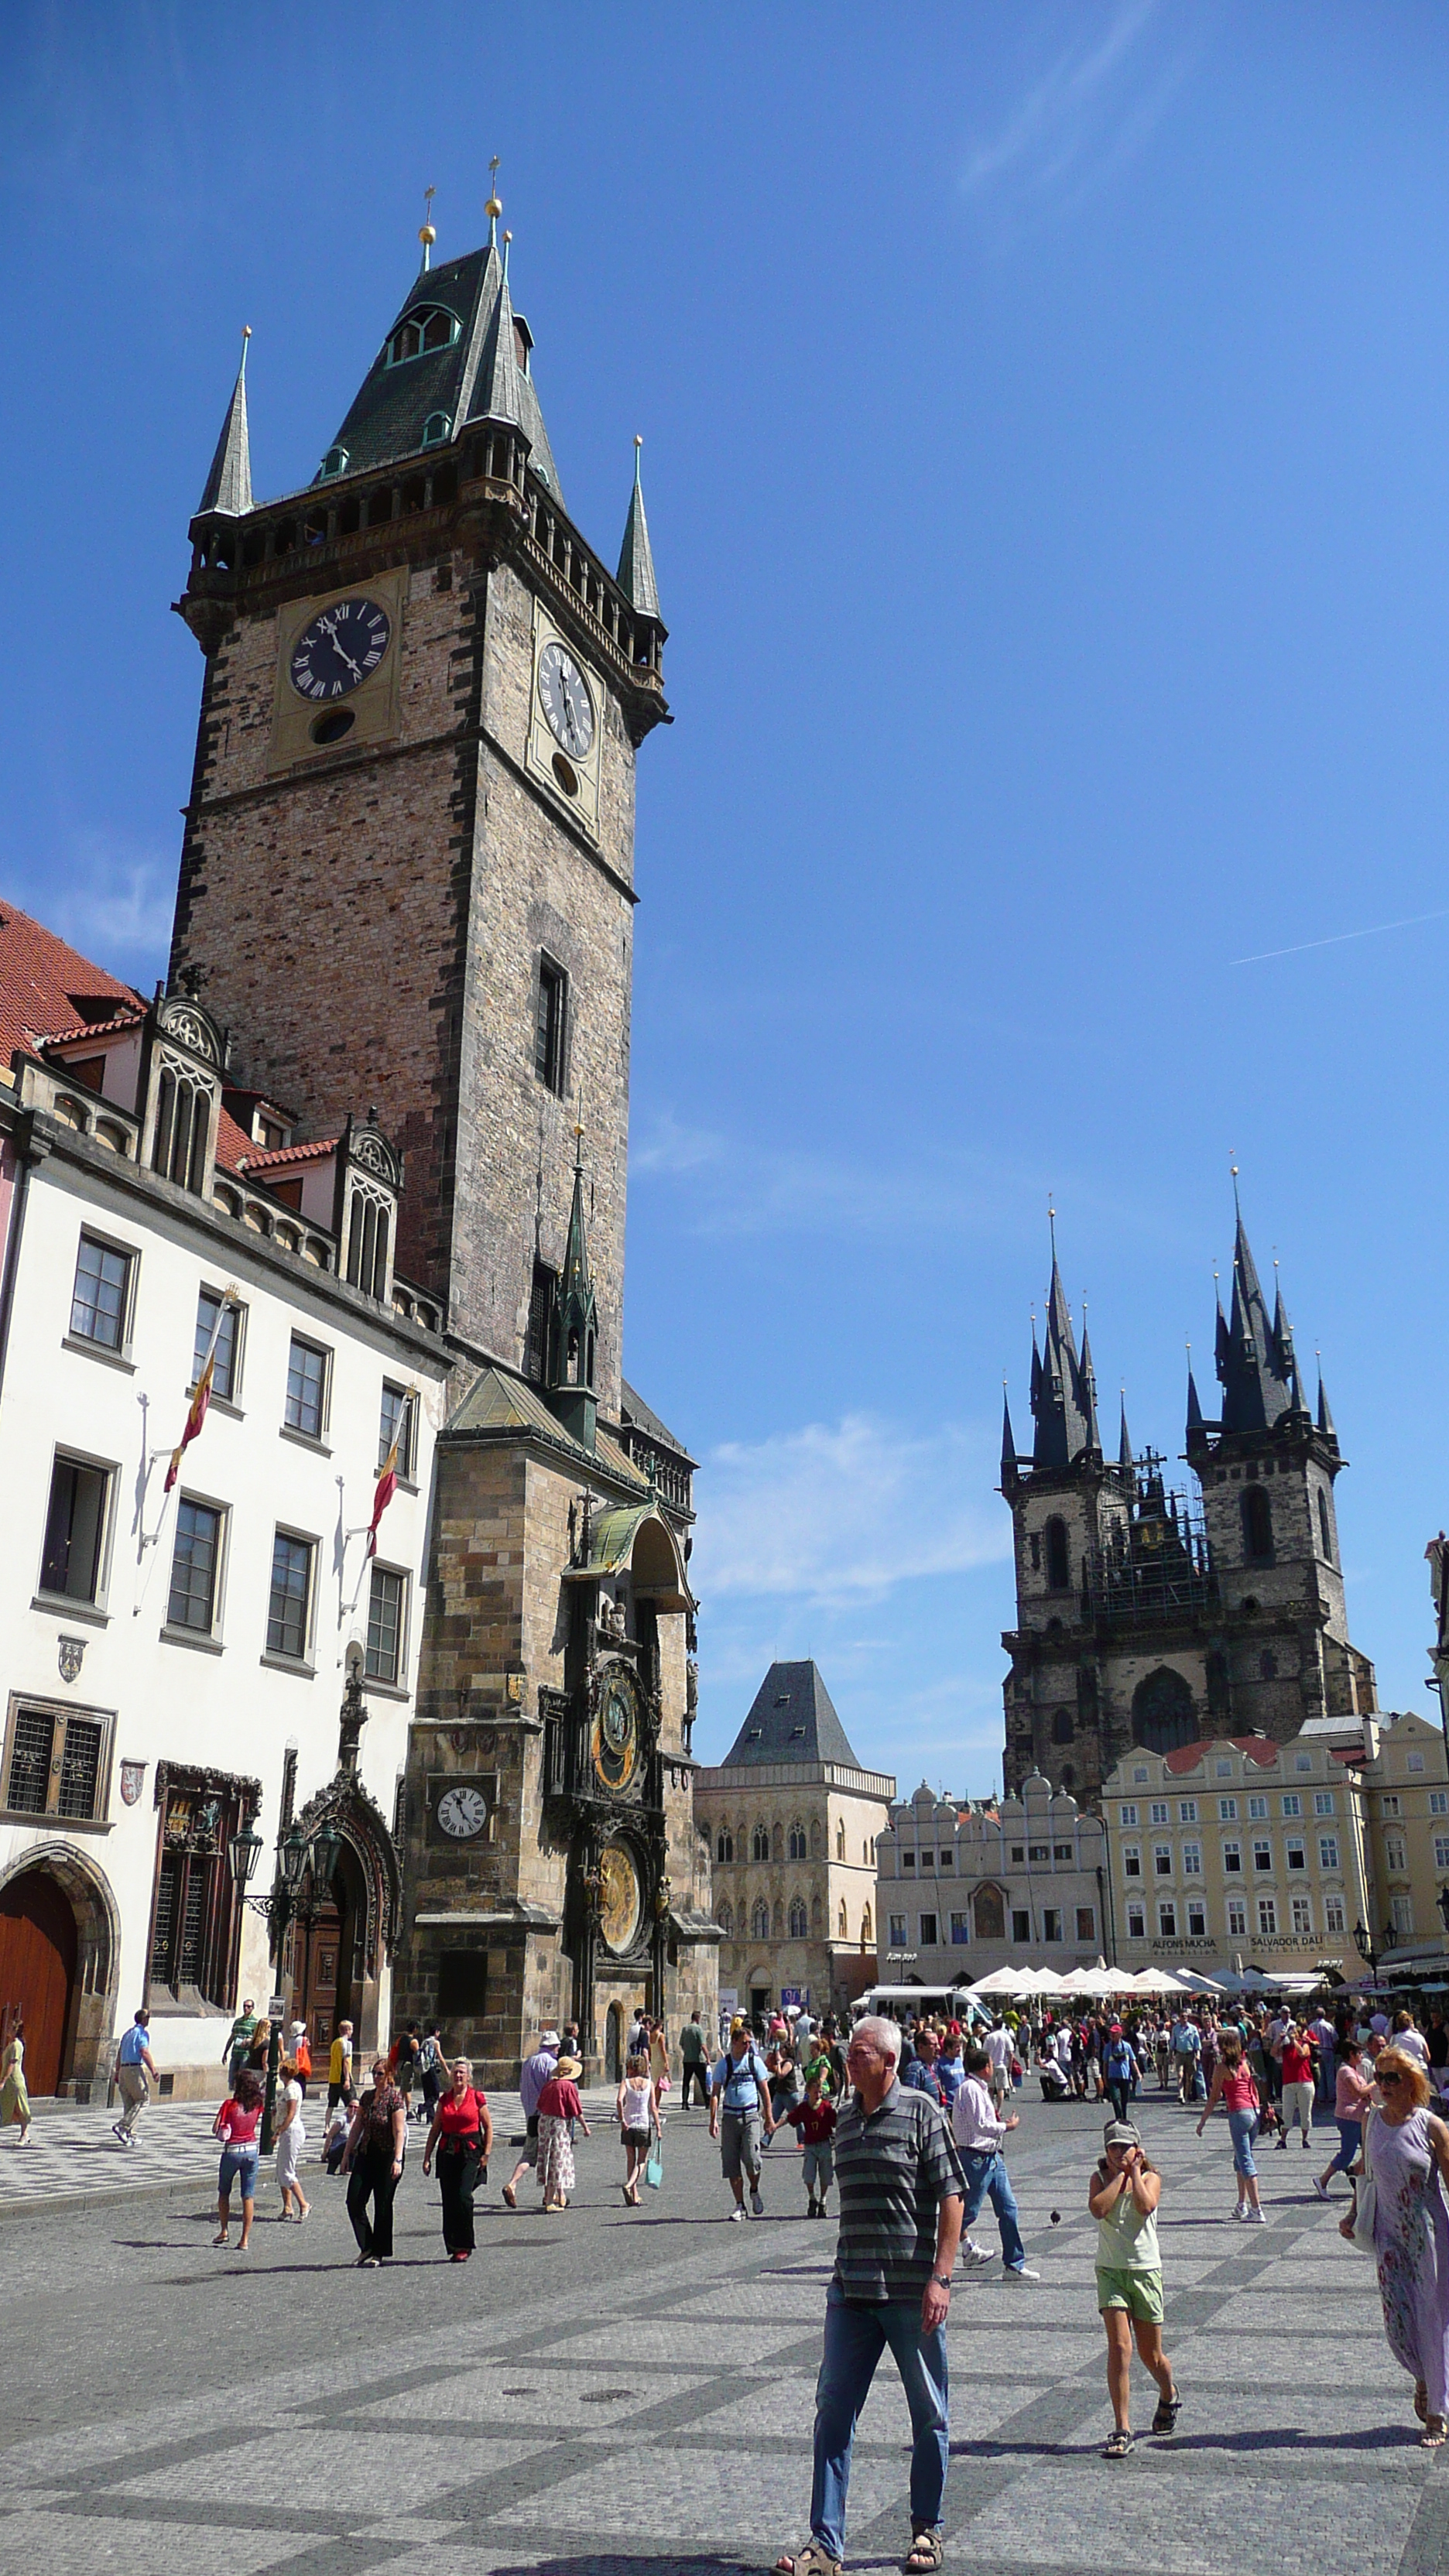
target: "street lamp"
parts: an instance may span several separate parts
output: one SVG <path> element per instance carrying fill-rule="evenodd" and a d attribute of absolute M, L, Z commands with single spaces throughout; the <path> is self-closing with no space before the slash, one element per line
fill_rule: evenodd
<path fill-rule="evenodd" d="M 241 1828 L 230 1837 L 228 1849 L 229 1863 L 234 1884 L 244 1893 L 250 1883 L 263 1847 L 262 1836 L 257 1832 L 254 1818 L 247 1818 Z"/>
<path fill-rule="evenodd" d="M 1367 1960 L 1370 1978 L 1376 1976 L 1378 1955 L 1374 1947 L 1371 1935 L 1360 1918 L 1355 1924 L 1353 1936 L 1355 1944 L 1361 1956 Z"/>
<path fill-rule="evenodd" d="M 342 1838 L 330 1820 L 323 1820 L 314 1837 L 311 1850 L 311 1860 L 314 1902 L 326 1899 L 331 1889 L 342 1845 Z"/>

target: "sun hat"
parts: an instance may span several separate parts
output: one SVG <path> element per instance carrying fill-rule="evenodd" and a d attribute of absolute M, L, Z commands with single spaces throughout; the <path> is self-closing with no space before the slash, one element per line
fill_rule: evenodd
<path fill-rule="evenodd" d="M 1104 2146 L 1113 2146 L 1140 2147 L 1142 2143 L 1141 2134 L 1133 2123 L 1113 2120 L 1106 2125 L 1104 2132 Z"/>
<path fill-rule="evenodd" d="M 563 2055 L 558 2058 L 556 2073 L 560 2079 L 575 2079 L 583 2071 L 582 2062 L 578 2059 L 567 2055 Z"/>

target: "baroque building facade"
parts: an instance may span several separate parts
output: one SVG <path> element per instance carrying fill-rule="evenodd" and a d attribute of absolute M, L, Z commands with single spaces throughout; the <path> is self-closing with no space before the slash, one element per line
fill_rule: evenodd
<path fill-rule="evenodd" d="M 849 1743 L 816 1664 L 807 1661 L 772 1664 L 724 1762 L 696 1773 L 695 1802 L 700 1831 L 713 1867 L 714 1915 L 721 1941 L 719 1972 L 721 1999 L 754 2014 L 787 2000 L 838 2011 L 874 1981 L 876 1844 L 895 1794 L 894 1778 L 862 1769 Z"/>
<path fill-rule="evenodd" d="M 879 1974 L 883 1984 L 967 1985 L 1008 1964 L 1047 1966 L 1059 1972 L 1095 1964 L 1107 1934 L 1106 1848 L 1102 1820 L 1033 1771 L 1017 1796 L 964 1806 L 921 1783 L 911 1799 L 892 1806 L 888 1827 L 877 1837 Z"/>
<path fill-rule="evenodd" d="M 1133 1452 L 1124 1408 L 1116 1457 L 1104 1453 L 1086 1326 L 1079 1354 L 1054 1247 L 1043 1350 L 1032 1335 L 1032 1451 L 1018 1454 L 1008 1405 L 1004 1410 L 1001 1489 L 1012 1513 L 1017 1617 L 1002 1639 L 1012 1663 L 1004 1684 L 1007 1788 L 1038 1769 L 1088 1804 L 1099 1804 L 1105 1779 L 1133 1744 L 1164 1753 L 1215 1734 L 1261 1735 L 1282 1744 L 1318 1717 L 1358 1716 L 1376 1707 L 1373 1666 L 1349 1638 L 1333 1488 L 1344 1462 L 1321 1378 L 1314 1410 L 1308 1408 L 1281 1290 L 1269 1312 L 1240 1213 L 1236 1224 L 1230 1316 L 1216 1315 L 1217 1418 L 1206 1417 L 1189 1370 L 1185 1454 L 1195 1491 L 1172 1490 L 1160 1452 Z"/>
<path fill-rule="evenodd" d="M 541 2021 L 577 2017 L 592 2061 L 638 2003 L 672 2016 L 713 2002 L 715 1949 L 707 1861 L 693 1827 L 694 1604 L 688 1584 L 693 1462 L 622 1378 L 623 1280 L 633 943 L 635 758 L 667 711 L 660 608 L 637 464 L 617 572 L 596 555 L 568 513 L 491 199 L 487 245 L 435 267 L 425 226 L 422 263 L 310 485 L 267 504 L 252 495 L 244 371 L 239 375 L 192 534 L 192 564 L 180 608 L 206 659 L 176 912 L 172 967 L 246 1035 L 245 1080 L 328 1118 L 359 1080 L 405 1160 L 398 1252 L 439 1303 L 451 1363 L 448 1415 L 439 1438 L 419 1679 L 400 1814 L 405 1893 L 395 1966 L 395 2012 L 437 2019 L 492 2083 L 507 2082 Z"/>

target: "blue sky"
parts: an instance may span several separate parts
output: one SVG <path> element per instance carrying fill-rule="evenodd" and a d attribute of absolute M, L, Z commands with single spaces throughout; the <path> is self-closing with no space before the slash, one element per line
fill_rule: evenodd
<path fill-rule="evenodd" d="M 1438 1176 L 1449 906 L 1443 861 L 1449 785 L 1449 20 L 1431 7 L 1194 5 L 592 10 L 565 5 L 436 15 L 357 6 L 325 28 L 268 6 L 10 12 L 0 95 L 0 453 L 8 510 L 6 687 L 0 694 L 0 888 L 139 980 L 163 960 L 201 667 L 171 602 L 246 321 L 258 494 L 310 476 L 412 273 L 423 186 L 435 183 L 440 256 L 476 243 L 495 150 L 543 405 L 573 514 L 606 556 L 617 547 L 640 430 L 676 720 L 642 754 L 627 1368 L 700 1456 L 703 1752 L 722 1752 L 771 1656 L 816 1655 L 862 1759 L 961 1792 L 999 1778 L 1001 1631 L 1010 1614 L 1007 1514 L 994 1492 L 1003 1373 L 1025 1438 L 1030 1309 L 1045 1289 L 1049 1192 L 1073 1305 L 1086 1295 L 1103 1398 L 1124 1378 L 1134 1439 L 1180 1452 L 1187 1337 L 1211 1381 L 1212 1265 L 1230 1252 L 1232 1158 L 1264 1276 L 1276 1251 L 1302 1355 L 1319 1345 L 1349 1469 L 1338 1490 L 1352 1624 L 1391 1705 L 1425 1708 L 1426 1540 L 1449 1515 L 1440 1357 L 1446 1225 Z"/>

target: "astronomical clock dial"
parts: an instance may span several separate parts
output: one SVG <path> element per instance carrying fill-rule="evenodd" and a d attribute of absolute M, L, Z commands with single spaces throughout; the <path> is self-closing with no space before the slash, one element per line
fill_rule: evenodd
<path fill-rule="evenodd" d="M 298 638 L 291 651 L 289 669 L 292 686 L 301 697 L 315 702 L 339 699 L 359 687 L 379 666 L 391 640 L 391 624 L 386 610 L 370 599 L 359 597 L 340 601 L 319 614 Z"/>
<path fill-rule="evenodd" d="M 591 1753 L 597 1779 L 606 1790 L 617 1791 L 628 1786 L 636 1771 L 639 1755 L 639 1718 L 636 1688 L 631 1674 L 621 1665 L 610 1671 L 604 1683 L 598 1713 L 594 1723 Z"/>
<path fill-rule="evenodd" d="M 594 714 L 589 690 L 575 660 L 556 639 L 545 645 L 538 662 L 538 689 L 546 720 L 557 742 L 575 761 L 586 758 L 594 736 Z"/>
<path fill-rule="evenodd" d="M 620 1844 L 607 1845 L 600 1856 L 600 1928 L 605 1947 L 616 1956 L 630 1952 L 638 1935 L 643 1908 L 643 1898 L 638 1871 L 628 1850 Z"/>
<path fill-rule="evenodd" d="M 437 1801 L 435 1813 L 438 1827 L 453 1840 L 462 1841 L 473 1839 L 482 1832 L 487 1822 L 487 1804 L 483 1793 L 473 1785 L 461 1784 L 445 1790 Z"/>

